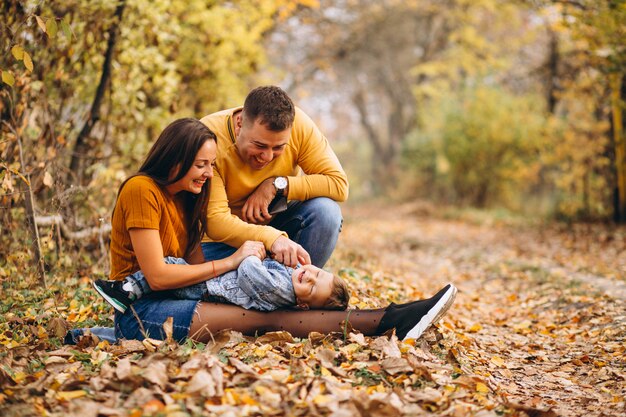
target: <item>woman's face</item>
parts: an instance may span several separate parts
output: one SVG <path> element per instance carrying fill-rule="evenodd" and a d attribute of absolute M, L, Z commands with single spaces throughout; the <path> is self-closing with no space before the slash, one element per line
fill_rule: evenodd
<path fill-rule="evenodd" d="M 166 187 L 170 194 L 176 194 L 181 191 L 187 191 L 198 195 L 202 190 L 202 188 L 207 180 L 213 178 L 213 169 L 216 158 L 216 142 L 212 140 L 207 140 L 200 148 L 191 167 L 184 177 Z M 178 172 L 178 167 L 172 171 L 171 177 L 175 177 Z"/>

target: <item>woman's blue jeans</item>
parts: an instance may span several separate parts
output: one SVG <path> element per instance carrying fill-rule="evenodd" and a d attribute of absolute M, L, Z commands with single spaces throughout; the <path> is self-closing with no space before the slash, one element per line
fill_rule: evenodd
<path fill-rule="evenodd" d="M 342 225 L 343 220 L 340 207 L 334 200 L 324 197 L 319 197 L 304 201 L 290 201 L 287 210 L 276 215 L 268 225 L 288 233 L 289 238 L 302 246 L 310 255 L 312 264 L 322 268 L 327 262 L 335 248 Z M 205 260 L 216 260 L 225 258 L 233 254 L 238 249 L 220 242 L 209 242 L 201 244 Z"/>

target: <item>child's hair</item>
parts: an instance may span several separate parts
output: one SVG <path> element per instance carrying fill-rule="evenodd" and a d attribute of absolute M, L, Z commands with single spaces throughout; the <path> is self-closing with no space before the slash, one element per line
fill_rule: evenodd
<path fill-rule="evenodd" d="M 348 306 L 350 298 L 350 292 L 348 287 L 345 281 L 341 278 L 334 274 L 333 279 L 333 287 L 331 293 L 329 297 L 326 301 L 324 305 L 324 309 L 333 310 L 346 310 Z"/>

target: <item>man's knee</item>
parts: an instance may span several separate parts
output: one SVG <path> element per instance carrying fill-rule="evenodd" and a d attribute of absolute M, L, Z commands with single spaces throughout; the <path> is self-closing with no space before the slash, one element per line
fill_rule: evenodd
<path fill-rule="evenodd" d="M 310 200 L 308 209 L 311 210 L 312 215 L 311 218 L 317 227 L 321 227 L 327 230 L 340 230 L 343 219 L 342 216 L 341 209 L 338 203 L 331 199 L 323 197 L 321 197 Z"/>

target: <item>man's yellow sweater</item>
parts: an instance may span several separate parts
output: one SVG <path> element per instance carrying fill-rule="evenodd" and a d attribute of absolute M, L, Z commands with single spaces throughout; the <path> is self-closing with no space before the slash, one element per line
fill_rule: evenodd
<path fill-rule="evenodd" d="M 235 127 L 233 116 L 243 108 L 239 107 L 211 114 L 200 120 L 216 134 L 218 141 L 216 167 L 211 183 L 210 200 L 208 210 L 208 237 L 203 238 L 203 242 L 215 241 L 238 247 L 248 240 L 262 241 L 269 251 L 277 238 L 286 233 L 269 226 L 249 224 L 241 220 L 241 211 L 249 195 L 268 177 L 285 176 L 288 180 L 288 199 L 302 201 L 318 197 L 327 197 L 337 201 L 346 201 L 348 194 L 348 184 L 347 177 L 326 138 L 314 123 L 303 111 L 296 107 L 294 120 L 289 141 L 283 153 L 261 170 L 253 170 L 240 158 L 235 142 Z"/>

